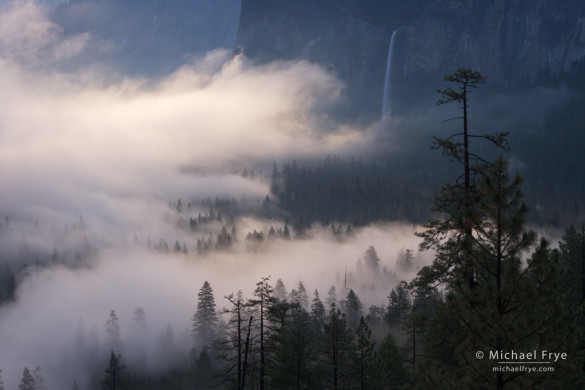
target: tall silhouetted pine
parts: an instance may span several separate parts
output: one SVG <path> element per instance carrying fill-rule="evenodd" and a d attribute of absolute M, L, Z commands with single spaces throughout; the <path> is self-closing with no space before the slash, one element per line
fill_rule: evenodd
<path fill-rule="evenodd" d="M 195 343 L 200 346 L 203 345 L 210 346 L 216 335 L 218 320 L 216 309 L 215 299 L 213 294 L 213 290 L 210 284 L 206 280 L 198 293 L 198 299 L 197 308 L 192 321 L 192 333 Z"/>

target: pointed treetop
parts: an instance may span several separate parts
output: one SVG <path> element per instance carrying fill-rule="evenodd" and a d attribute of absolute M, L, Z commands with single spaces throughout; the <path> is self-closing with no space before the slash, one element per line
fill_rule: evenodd
<path fill-rule="evenodd" d="M 449 88 L 442 90 L 437 90 L 437 92 L 441 94 L 442 98 L 438 100 L 437 105 L 441 105 L 455 101 L 460 102 L 466 98 L 466 94 L 470 92 L 467 88 L 477 88 L 478 85 L 485 83 L 487 76 L 483 76 L 479 72 L 468 69 L 460 68 L 453 74 L 445 77 L 445 81 L 457 83 L 459 86 L 459 92 Z"/>

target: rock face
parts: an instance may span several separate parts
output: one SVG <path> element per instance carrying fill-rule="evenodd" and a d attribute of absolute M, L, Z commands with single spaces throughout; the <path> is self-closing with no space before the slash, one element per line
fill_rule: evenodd
<path fill-rule="evenodd" d="M 277 60 L 305 59 L 322 65 L 333 72 L 345 82 L 347 100 L 339 105 L 340 110 L 350 114 L 368 112 L 370 108 L 377 105 L 379 109 L 389 41 L 392 30 L 384 24 L 384 19 L 391 18 L 388 7 L 381 5 L 385 2 L 368 0 L 347 0 L 343 1 L 323 0 L 243 0 L 237 44 L 247 57 L 262 62 Z"/>
<path fill-rule="evenodd" d="M 585 58 L 585 2 L 574 0 L 565 1 L 543 0 L 495 0 L 485 1 L 443 0 L 432 2 L 424 9 L 423 13 L 403 30 L 402 41 L 404 46 L 400 60 L 400 77 L 404 84 L 420 82 L 427 83 L 433 81 L 434 75 L 445 75 L 460 67 L 474 68 L 489 76 L 491 81 L 509 86 L 544 83 L 576 72 L 579 65 Z"/>
<path fill-rule="evenodd" d="M 243 0 L 238 37 L 238 44 L 247 56 L 262 61 L 277 59 L 305 58 L 321 64 L 336 72 L 347 85 L 348 109 L 374 116 L 380 112 L 383 81 L 389 40 L 393 30 L 398 30 L 393 63 L 393 93 L 400 97 L 397 109 L 404 109 L 420 101 L 422 96 L 432 96 L 444 76 L 461 67 L 473 68 L 489 76 L 491 81 L 508 86 L 527 85 L 548 82 L 575 74 L 585 60 L 585 2 L 578 0 L 432 0 L 425 1 L 383 0 L 294 0 Z"/>
<path fill-rule="evenodd" d="M 109 57 L 99 58 L 122 67 L 123 71 L 152 74 L 166 73 L 185 62 L 190 57 L 218 48 L 227 48 L 232 50 L 235 45 L 241 5 L 241 0 L 71 0 L 66 4 L 59 6 L 52 12 L 52 20 L 60 26 L 66 34 L 90 33 L 93 37 L 108 43 L 110 48 Z"/>
<path fill-rule="evenodd" d="M 250 59 L 261 63 L 276 60 L 304 59 L 320 64 L 337 75 L 346 85 L 344 99 L 337 107 L 339 114 L 348 118 L 374 119 L 380 116 L 389 43 L 393 31 L 397 31 L 392 66 L 392 112 L 404 111 L 436 98 L 434 91 L 442 86 L 442 78 L 461 67 L 472 68 L 488 75 L 491 83 L 511 87 L 552 83 L 563 80 L 573 83 L 577 74 L 585 72 L 585 1 L 581 0 L 71 0 L 53 11 L 52 19 L 67 33 L 74 34 L 87 32 L 109 44 L 101 55 L 108 61 L 120 66 L 125 71 L 152 74 L 168 73 L 192 57 L 219 47 L 240 50 Z"/>

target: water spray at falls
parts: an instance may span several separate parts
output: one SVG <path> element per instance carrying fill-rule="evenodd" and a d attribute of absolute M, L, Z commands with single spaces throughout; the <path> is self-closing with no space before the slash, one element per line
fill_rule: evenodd
<path fill-rule="evenodd" d="M 384 83 L 383 92 L 382 106 L 381 117 L 381 126 L 384 130 L 387 126 L 387 122 L 390 117 L 391 113 L 391 76 L 392 60 L 395 40 L 397 32 L 396 30 L 392 33 L 389 46 L 387 60 Z"/>

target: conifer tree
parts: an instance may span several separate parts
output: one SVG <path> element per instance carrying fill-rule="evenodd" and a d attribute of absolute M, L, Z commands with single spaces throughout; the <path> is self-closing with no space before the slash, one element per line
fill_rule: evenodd
<path fill-rule="evenodd" d="M 388 297 L 388 304 L 385 317 L 386 322 L 391 326 L 397 325 L 401 324 L 411 309 L 411 303 L 409 297 L 407 288 L 408 286 L 405 281 L 401 281 L 396 288 L 392 289 Z"/>
<path fill-rule="evenodd" d="M 410 374 L 404 363 L 406 360 L 401 350 L 396 345 L 390 333 L 388 334 L 377 350 L 376 359 L 376 364 L 378 376 L 377 383 L 380 388 L 387 390 L 396 390 L 406 388 L 408 388 L 407 385 L 410 381 Z"/>
<path fill-rule="evenodd" d="M 290 303 L 298 303 L 303 310 L 308 311 L 309 307 L 309 300 L 307 292 L 305 287 L 302 281 L 298 283 L 297 289 L 293 289 L 290 294 Z"/>
<path fill-rule="evenodd" d="M 325 304 L 328 309 L 330 309 L 332 305 L 333 306 L 337 306 L 337 297 L 336 290 L 335 286 L 331 286 L 328 292 Z"/>
<path fill-rule="evenodd" d="M 284 303 L 288 308 L 288 315 L 286 320 L 282 325 L 275 329 L 271 335 L 271 347 L 273 350 L 273 360 L 270 366 L 270 383 L 273 388 L 288 388 L 301 389 L 309 387 L 311 381 L 315 381 L 315 373 L 313 372 L 312 365 L 315 351 L 314 347 L 315 343 L 314 335 L 311 329 L 311 323 L 309 315 L 306 311 L 302 309 L 299 303 Z"/>
<path fill-rule="evenodd" d="M 42 374 L 42 368 L 38 366 L 33 370 L 32 374 L 34 379 L 35 384 L 34 388 L 36 389 L 34 390 L 47 390 L 44 378 Z"/>
<path fill-rule="evenodd" d="M 10 301 L 14 299 L 14 295 L 16 288 L 16 280 L 13 272 L 8 262 L 5 262 L 4 270 L 3 275 L 0 275 L 0 292 L 0 303 L 3 301 Z"/>
<path fill-rule="evenodd" d="M 218 320 L 215 301 L 211 286 L 206 280 L 198 293 L 198 298 L 197 309 L 192 321 L 192 334 L 195 341 L 198 344 L 210 345 L 210 343 L 215 337 Z"/>
<path fill-rule="evenodd" d="M 207 348 L 203 348 L 200 354 L 195 367 L 195 376 L 196 380 L 197 388 L 206 389 L 213 388 L 213 363 L 210 355 Z"/>
<path fill-rule="evenodd" d="M 270 183 L 270 192 L 275 195 L 279 196 L 282 190 L 282 185 L 281 176 L 278 170 L 276 162 L 273 163 L 271 182 Z"/>
<path fill-rule="evenodd" d="M 322 360 L 325 365 L 325 369 L 327 373 L 326 388 L 338 389 L 347 387 L 350 383 L 350 357 L 353 338 L 352 332 L 347 325 L 345 314 L 342 314 L 341 310 L 334 306 L 331 306 L 327 320 L 324 326 L 325 336 L 323 340 L 323 355 Z"/>
<path fill-rule="evenodd" d="M 18 386 L 18 390 L 35 390 L 35 383 L 34 378 L 27 366 L 23 370 L 23 372 L 22 377 L 19 385 Z"/>
<path fill-rule="evenodd" d="M 269 282 L 269 277 L 264 277 L 256 284 L 256 288 L 252 294 L 256 297 L 248 300 L 248 306 L 255 308 L 257 315 L 257 320 L 259 323 L 259 340 L 260 362 L 259 387 L 260 390 L 264 390 L 266 382 L 267 352 L 265 342 L 268 335 L 268 328 L 267 326 L 268 316 L 271 307 L 275 301 L 273 294 L 273 289 Z"/>
<path fill-rule="evenodd" d="M 344 312 L 346 316 L 348 326 L 352 331 L 356 330 L 358 326 L 360 321 L 360 317 L 362 317 L 362 306 L 361 302 L 358 297 L 352 289 L 350 289 L 344 302 Z"/>
<path fill-rule="evenodd" d="M 374 247 L 370 246 L 366 251 L 364 257 L 364 264 L 366 268 L 370 272 L 374 274 L 378 274 L 379 272 L 379 266 L 380 260 Z"/>
<path fill-rule="evenodd" d="M 311 308 L 311 315 L 313 332 L 320 338 L 323 334 L 323 325 L 325 321 L 327 313 L 324 305 L 319 296 L 318 290 L 314 290 L 314 297 L 312 301 Z"/>
<path fill-rule="evenodd" d="M 110 351 L 121 352 L 122 347 L 122 343 L 120 335 L 120 328 L 117 315 L 114 310 L 111 310 L 107 321 L 105 330 L 106 334 L 105 339 L 105 345 L 106 349 Z"/>
<path fill-rule="evenodd" d="M 125 352 L 127 360 L 131 363 L 130 368 L 134 371 L 146 371 L 148 353 L 146 351 L 149 333 L 145 310 L 141 307 L 137 307 L 134 311 L 129 328 L 128 341 L 126 345 Z"/>
<path fill-rule="evenodd" d="M 244 298 L 241 290 L 235 294 L 231 294 L 225 297 L 231 304 L 231 308 L 222 309 L 222 313 L 230 315 L 230 319 L 226 325 L 227 331 L 227 340 L 218 340 L 215 344 L 215 348 L 218 352 L 218 358 L 222 363 L 222 374 L 224 381 L 232 383 L 237 390 L 242 390 L 246 387 L 246 383 L 248 368 L 248 358 L 251 347 L 251 335 L 253 316 L 247 309 L 246 302 Z"/>
<path fill-rule="evenodd" d="M 287 297 L 287 292 L 284 283 L 280 277 L 276 282 L 274 288 L 274 297 L 280 301 L 285 301 Z"/>
<path fill-rule="evenodd" d="M 471 140 L 484 140 L 498 148 L 508 151 L 507 133 L 483 134 L 476 134 L 469 131 L 468 120 L 470 95 L 473 90 L 485 82 L 486 78 L 478 72 L 467 69 L 459 69 L 453 74 L 446 77 L 445 81 L 453 83 L 457 86 L 456 90 L 449 88 L 437 91 L 443 96 L 436 104 L 458 103 L 462 112 L 461 117 L 451 119 L 461 119 L 463 123 L 462 131 L 453 133 L 447 138 L 434 137 L 433 148 L 438 149 L 452 161 L 462 164 L 462 171 L 453 184 L 448 184 L 442 187 L 435 199 L 433 211 L 443 217 L 429 221 L 425 231 L 417 234 L 424 239 L 421 245 L 422 250 L 434 249 L 438 252 L 432 266 L 423 268 L 419 275 L 419 279 L 425 279 L 427 284 L 438 282 L 450 283 L 461 275 L 470 289 L 475 284 L 474 277 L 473 259 L 469 257 L 472 243 L 473 216 L 476 211 L 479 196 L 476 181 L 484 175 L 491 163 L 471 149 Z"/>
<path fill-rule="evenodd" d="M 5 390 L 4 387 L 4 383 L 2 379 L 2 371 L 0 368 L 0 390 Z"/>
<path fill-rule="evenodd" d="M 146 314 L 144 308 L 138 306 L 134 311 L 132 319 L 131 326 L 132 333 L 140 337 L 138 338 L 142 338 L 147 335 L 148 329 L 148 325 L 146 319 Z"/>
<path fill-rule="evenodd" d="M 121 355 L 116 355 L 113 350 L 110 353 L 110 358 L 107 366 L 105 370 L 105 374 L 104 378 L 101 382 L 102 389 L 107 390 L 119 390 L 127 388 L 126 373 L 125 374 L 126 369 L 125 365 L 121 362 Z"/>
<path fill-rule="evenodd" d="M 396 262 L 396 265 L 401 269 L 405 271 L 412 269 L 414 257 L 413 255 L 413 251 L 411 249 L 407 249 L 404 251 L 402 251 L 398 258 Z"/>
<path fill-rule="evenodd" d="M 560 259 L 565 275 L 565 285 L 571 300 L 580 304 L 585 304 L 585 222 L 579 233 L 572 224 L 563 235 L 559 244 L 560 254 Z"/>
<path fill-rule="evenodd" d="M 372 339 L 372 333 L 366 321 L 361 316 L 359 325 L 355 333 L 352 361 L 352 366 L 356 381 L 355 387 L 362 390 L 379 387 L 377 385 L 375 371 L 375 361 L 376 357 L 375 350 L 375 343 Z"/>
<path fill-rule="evenodd" d="M 519 177 L 509 178 L 505 161 L 498 158 L 480 184 L 481 200 L 473 217 L 472 245 L 463 248 L 469 258 L 474 259 L 475 285 L 471 288 L 462 277 L 451 284 L 445 304 L 438 308 L 427 337 L 426 360 L 421 368 L 426 381 L 421 387 L 445 385 L 460 388 L 475 388 L 489 384 L 497 389 L 513 386 L 517 388 L 532 388 L 537 384 L 546 388 L 554 385 L 554 375 L 539 372 L 531 374 L 514 372 L 493 371 L 493 361 L 474 358 L 476 351 L 573 351 L 575 342 L 574 321 L 567 312 L 562 293 L 559 288 L 560 276 L 558 261 L 544 239 L 536 247 L 537 235 L 524 227 L 527 209 L 523 203 Z M 533 254 L 524 266 L 522 259 L 534 247 Z M 444 338 L 440 334 L 449 328 L 449 335 Z"/>

